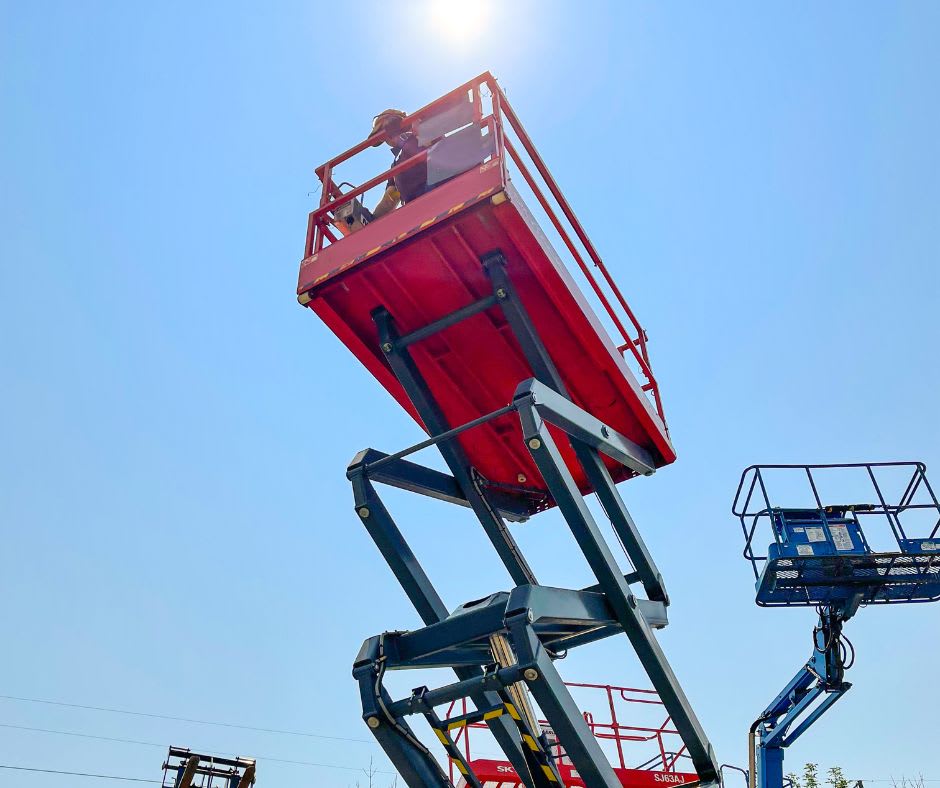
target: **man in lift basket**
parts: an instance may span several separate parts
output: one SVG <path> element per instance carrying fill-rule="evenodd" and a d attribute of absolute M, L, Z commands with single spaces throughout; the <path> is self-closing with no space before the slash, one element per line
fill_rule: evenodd
<path fill-rule="evenodd" d="M 384 138 L 374 143 L 375 148 L 384 142 L 389 145 L 394 156 L 393 165 L 400 164 L 420 153 L 423 149 L 419 144 L 417 135 L 410 131 L 402 131 L 402 121 L 407 114 L 397 109 L 388 109 L 375 116 L 370 136 L 383 132 Z M 427 192 L 427 164 L 423 162 L 389 179 L 383 196 L 372 212 L 373 218 L 377 219 L 395 209 L 401 201 L 402 205 Z"/>

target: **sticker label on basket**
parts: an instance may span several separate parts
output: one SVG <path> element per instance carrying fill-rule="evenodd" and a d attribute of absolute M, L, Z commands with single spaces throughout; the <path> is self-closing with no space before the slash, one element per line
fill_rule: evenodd
<path fill-rule="evenodd" d="M 831 526 L 830 529 L 833 539 L 834 544 L 837 550 L 845 551 L 854 549 L 854 545 L 851 536 L 847 527 L 843 525 L 841 526 Z"/>
<path fill-rule="evenodd" d="M 808 545 L 797 545 L 797 549 L 798 555 L 803 556 L 809 556 L 814 555 L 814 551 L 812 546 Z"/>
<path fill-rule="evenodd" d="M 940 551 L 940 542 L 923 541 L 921 544 L 922 551 Z"/>
<path fill-rule="evenodd" d="M 826 540 L 825 531 L 820 527 L 806 527 L 806 534 L 809 542 L 825 542 Z"/>

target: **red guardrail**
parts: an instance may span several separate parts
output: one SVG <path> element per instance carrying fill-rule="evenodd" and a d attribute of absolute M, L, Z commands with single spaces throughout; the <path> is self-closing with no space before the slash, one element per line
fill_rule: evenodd
<path fill-rule="evenodd" d="M 618 717 L 618 705 L 629 704 L 664 706 L 655 690 L 586 683 L 565 682 L 566 687 L 598 690 L 604 693 L 610 721 L 598 721 L 598 716 L 590 711 L 583 712 L 583 716 L 596 739 L 615 741 L 618 763 L 613 764 L 621 769 L 637 768 L 628 763 L 624 745 L 628 743 L 653 742 L 658 754 L 656 761 L 660 764 L 659 771 L 676 772 L 678 759 L 683 756 L 686 749 L 668 714 L 659 726 L 647 726 L 624 724 Z M 471 762 L 470 728 L 487 728 L 487 723 L 479 722 L 458 729 L 454 737 L 455 744 L 462 749 L 466 760 Z M 444 717 L 448 718 L 471 711 L 466 698 L 451 703 Z M 553 747 L 553 756 L 559 761 L 564 755 L 563 746 L 559 743 Z M 539 725 L 548 726 L 547 720 L 539 720 Z M 451 763 L 451 780 L 455 777 L 453 764 Z"/>
<path fill-rule="evenodd" d="M 624 355 L 628 350 L 645 380 L 641 387 L 652 396 L 654 407 L 665 425 L 665 419 L 658 385 L 651 369 L 647 344 L 648 336 L 613 279 L 600 256 L 492 74 L 485 72 L 402 119 L 402 130 L 412 129 L 418 121 L 430 117 L 462 95 L 472 95 L 475 122 L 487 126 L 496 139 L 494 157 L 500 161 L 504 181 L 508 180 L 507 162 L 511 161 L 529 187 L 620 335 L 618 351 Z M 315 169 L 322 186 L 318 207 L 309 214 L 305 257 L 318 253 L 326 243 L 341 243 L 330 229 L 330 213 L 386 181 L 426 160 L 427 150 L 396 165 L 343 193 L 334 181 L 336 168 L 384 139 L 381 132 L 360 142 Z M 491 113 L 484 115 L 482 89 L 489 90 Z M 522 151 L 507 137 L 507 127 L 517 139 Z M 586 261 L 584 252 L 600 275 L 599 279 Z"/>

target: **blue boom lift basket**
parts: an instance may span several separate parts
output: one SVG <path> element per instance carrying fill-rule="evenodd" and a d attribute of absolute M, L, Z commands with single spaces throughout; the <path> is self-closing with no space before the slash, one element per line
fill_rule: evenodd
<path fill-rule="evenodd" d="M 752 563 L 757 588 L 756 603 L 761 606 L 814 606 L 820 618 L 814 630 L 812 656 L 752 724 L 749 735 L 751 784 L 759 788 L 784 788 L 784 752 L 853 686 L 843 678 L 854 661 L 854 650 L 843 634 L 843 626 L 863 605 L 924 602 L 940 600 L 940 505 L 928 481 L 923 462 L 808 465 L 754 465 L 743 472 L 731 510 L 740 520 L 745 538 L 744 556 Z M 752 547 L 757 533 L 771 541 L 765 555 L 757 555 Z M 783 508 L 774 504 L 771 488 L 791 505 Z M 879 540 L 877 547 L 870 542 L 865 529 Z M 928 533 L 927 537 L 911 538 L 907 532 Z M 890 549 L 881 550 L 882 538 Z M 871 526 L 887 524 L 876 532 Z"/>
<path fill-rule="evenodd" d="M 836 606 L 937 601 L 940 597 L 940 505 L 926 477 L 926 466 L 919 462 L 808 465 L 753 465 L 743 472 L 732 509 L 740 521 L 745 538 L 744 556 L 751 562 L 756 581 L 758 606 Z M 889 551 L 872 548 L 864 530 L 886 523 L 878 535 L 892 537 Z M 783 489 L 789 502 L 798 493 L 808 505 L 792 508 L 774 506 L 770 488 Z M 756 554 L 753 542 L 756 537 L 772 539 L 765 555 Z M 910 538 L 906 529 L 913 527 L 929 529 L 926 537 Z M 867 497 L 865 503 L 845 503 L 846 495 Z"/>

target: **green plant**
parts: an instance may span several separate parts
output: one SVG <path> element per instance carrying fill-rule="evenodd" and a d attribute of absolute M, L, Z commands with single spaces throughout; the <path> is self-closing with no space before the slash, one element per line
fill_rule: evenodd
<path fill-rule="evenodd" d="M 806 763 L 803 772 L 803 784 L 802 788 L 819 788 L 818 775 L 818 764 L 814 763 Z"/>
<path fill-rule="evenodd" d="M 828 779 L 825 781 L 834 788 L 849 788 L 849 780 L 845 776 L 842 767 L 834 766 L 827 770 Z"/>

